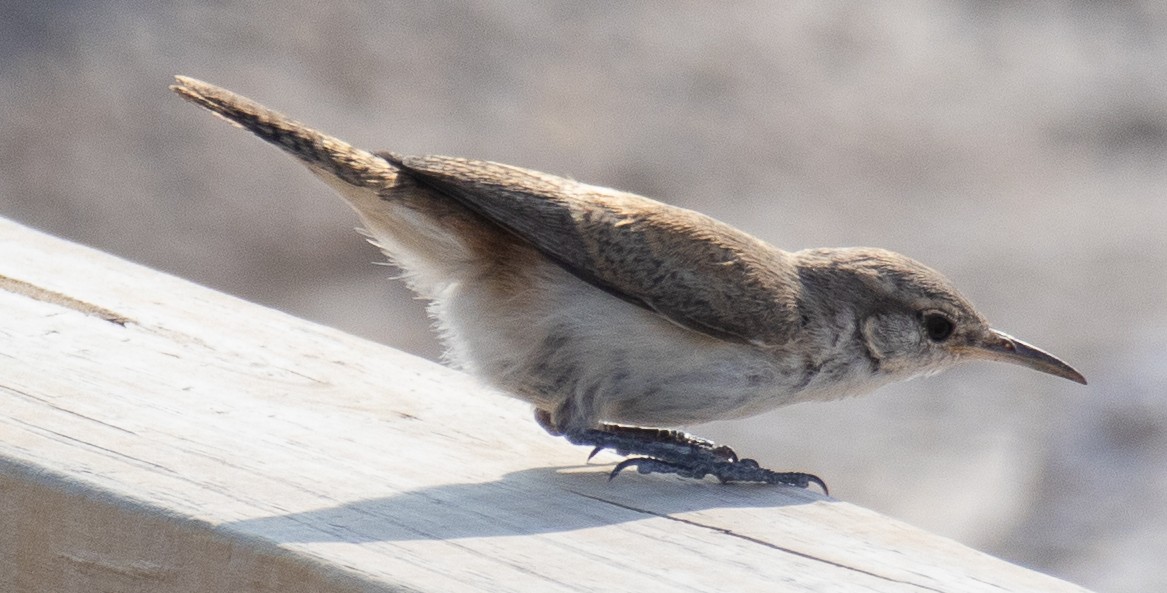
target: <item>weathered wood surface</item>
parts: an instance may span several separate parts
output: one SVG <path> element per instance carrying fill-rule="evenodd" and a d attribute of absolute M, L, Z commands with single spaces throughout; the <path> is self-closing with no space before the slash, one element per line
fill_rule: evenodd
<path fill-rule="evenodd" d="M 594 465 L 583 465 L 586 452 L 542 433 L 523 404 L 483 390 L 463 375 L 397 351 L 272 311 L 0 220 L 0 591 L 201 591 L 844 591 L 1083 591 L 1078 587 L 1018 567 L 864 509 L 797 489 L 722 485 L 630 473 L 609 484 L 605 475 L 615 457 L 599 455 Z"/>

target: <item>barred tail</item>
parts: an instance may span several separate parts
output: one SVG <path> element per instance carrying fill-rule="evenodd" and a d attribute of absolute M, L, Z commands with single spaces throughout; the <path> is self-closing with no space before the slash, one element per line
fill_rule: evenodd
<path fill-rule="evenodd" d="M 177 83 L 168 87 L 184 98 L 209 110 L 237 126 L 247 130 L 303 161 L 314 169 L 326 172 L 353 186 L 377 189 L 391 187 L 396 181 L 396 168 L 380 157 L 352 146 L 334 137 L 321 133 L 242 96 L 217 86 L 185 76 L 176 76 Z"/>

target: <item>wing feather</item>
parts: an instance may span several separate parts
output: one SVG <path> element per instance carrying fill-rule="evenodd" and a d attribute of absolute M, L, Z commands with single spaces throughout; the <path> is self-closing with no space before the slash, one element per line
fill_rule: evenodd
<path fill-rule="evenodd" d="M 692 210 L 671 206 L 641 196 L 584 184 L 563 178 L 502 164 L 438 156 L 405 156 L 389 153 L 379 154 L 417 180 L 517 235 L 577 277 L 620 298 L 653 311 L 679 325 L 717 338 L 763 346 L 779 345 L 790 340 L 800 321 L 796 308 L 798 280 L 790 255 L 748 234 Z"/>

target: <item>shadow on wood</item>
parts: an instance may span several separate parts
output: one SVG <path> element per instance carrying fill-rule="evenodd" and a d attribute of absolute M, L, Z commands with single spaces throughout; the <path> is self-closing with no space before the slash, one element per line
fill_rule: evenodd
<path fill-rule="evenodd" d="M 792 591 L 858 589 L 877 591 L 1082 591 L 1072 585 L 1026 570 L 860 508 L 800 489 L 690 481 L 629 473 L 607 482 L 613 456 L 600 454 L 595 465 L 579 465 L 588 452 L 549 437 L 534 424 L 526 405 L 485 390 L 463 375 L 408 355 L 227 296 L 0 220 L 0 275 L 22 290 L 0 290 L 0 590 L 9 591 L 480 591 Z"/>

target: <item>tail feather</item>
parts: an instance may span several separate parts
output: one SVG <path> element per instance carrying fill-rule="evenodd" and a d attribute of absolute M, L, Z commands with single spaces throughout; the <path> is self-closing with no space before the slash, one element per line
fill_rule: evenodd
<path fill-rule="evenodd" d="M 490 223 L 449 198 L 419 185 L 408 174 L 404 174 L 388 160 L 303 125 L 240 95 L 208 83 L 184 76 L 176 76 L 177 83 L 170 88 L 182 97 L 209 110 L 234 125 L 250 132 L 296 157 L 313 173 L 333 189 L 357 212 L 372 242 L 403 270 L 410 286 L 422 296 L 432 299 L 453 285 L 485 274 L 493 274 L 499 282 L 509 281 L 516 287 L 527 285 L 526 270 L 502 266 L 523 278 L 507 280 L 508 275 L 496 272 L 499 262 L 519 258 L 516 251 L 536 259 L 534 252 L 508 231 Z"/>
<path fill-rule="evenodd" d="M 311 166 L 315 170 L 323 171 L 353 186 L 378 189 L 391 187 L 395 183 L 397 169 L 384 159 L 331 136 L 319 132 L 249 99 L 217 86 L 187 76 L 176 76 L 176 83 L 169 88 L 184 98 L 209 110 L 235 125 L 251 132 L 262 139 L 280 148 Z"/>

